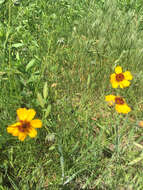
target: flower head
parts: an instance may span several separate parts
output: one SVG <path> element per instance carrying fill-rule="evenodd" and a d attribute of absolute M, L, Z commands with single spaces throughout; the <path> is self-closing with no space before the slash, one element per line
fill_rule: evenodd
<path fill-rule="evenodd" d="M 126 114 L 131 111 L 131 109 L 127 104 L 125 101 L 125 99 L 119 96 L 109 95 L 108 94 L 105 98 L 105 101 L 107 101 L 109 105 L 115 105 L 115 108 L 118 113 L 121 113 Z"/>
<path fill-rule="evenodd" d="M 130 84 L 130 79 L 131 81 L 133 77 L 132 76 L 130 72 L 131 71 L 127 71 L 123 73 L 122 71 L 122 67 L 118 66 L 115 68 L 115 73 L 111 74 L 110 78 L 110 82 L 111 82 L 113 88 L 117 88 L 119 86 L 120 88 L 124 88 L 129 86 Z"/>
<path fill-rule="evenodd" d="M 14 136 L 18 136 L 18 139 L 22 141 L 24 141 L 24 140 L 28 134 L 31 138 L 33 138 L 37 136 L 37 132 L 35 128 L 40 128 L 42 127 L 42 123 L 41 120 L 37 119 L 33 119 L 36 113 L 34 109 L 18 108 L 20 109 L 17 109 L 18 122 L 7 127 L 7 132 L 13 135 Z"/>
<path fill-rule="evenodd" d="M 139 121 L 138 125 L 141 127 L 143 127 L 143 121 Z"/>

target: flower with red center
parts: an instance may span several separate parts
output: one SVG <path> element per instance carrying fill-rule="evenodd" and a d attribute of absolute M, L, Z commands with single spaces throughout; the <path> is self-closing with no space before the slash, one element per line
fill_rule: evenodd
<path fill-rule="evenodd" d="M 36 113 L 34 109 L 18 108 L 20 109 L 17 109 L 18 122 L 7 127 L 7 132 L 13 135 L 14 136 L 18 136 L 18 139 L 22 141 L 24 141 L 24 140 L 28 134 L 31 138 L 33 138 L 37 136 L 37 132 L 35 128 L 40 128 L 42 127 L 42 123 L 41 120 L 37 119 L 33 119 Z"/>
<path fill-rule="evenodd" d="M 123 73 L 122 71 L 122 67 L 118 66 L 115 68 L 115 73 L 111 74 L 110 78 L 110 82 L 111 82 L 113 88 L 117 88 L 119 86 L 120 88 L 124 88 L 129 86 L 130 84 L 130 79 L 131 81 L 133 77 L 132 76 L 130 72 L 131 71 L 127 71 Z"/>
<path fill-rule="evenodd" d="M 108 95 L 106 96 L 105 97 L 105 101 L 107 101 L 110 106 L 115 105 L 115 108 L 118 113 L 121 113 L 126 114 L 131 111 L 131 109 L 127 104 L 124 99 L 125 98 L 119 97 L 121 96 Z"/>

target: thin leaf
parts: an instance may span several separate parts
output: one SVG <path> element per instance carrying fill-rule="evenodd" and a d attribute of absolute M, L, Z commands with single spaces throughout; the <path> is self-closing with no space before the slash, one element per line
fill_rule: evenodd
<path fill-rule="evenodd" d="M 47 82 L 45 82 L 43 90 L 43 95 L 44 99 L 46 99 L 48 95 L 48 87 Z"/>
<path fill-rule="evenodd" d="M 15 43 L 17 44 L 12 44 L 12 47 L 18 48 L 23 46 L 25 44 L 21 43 Z"/>
<path fill-rule="evenodd" d="M 62 149 L 63 148 L 59 145 L 58 147 L 60 155 L 60 161 L 62 173 L 62 181 L 64 181 L 64 175 L 65 177 L 64 172 L 64 159 Z"/>
<path fill-rule="evenodd" d="M 4 0 L 0 0 L 0 4 L 4 3 L 6 1 Z"/>
<path fill-rule="evenodd" d="M 49 104 L 46 110 L 45 114 L 45 118 L 48 117 L 49 113 L 50 115 L 51 109 L 51 104 Z"/>
<path fill-rule="evenodd" d="M 143 146 L 142 145 L 135 142 L 132 143 L 139 148 L 143 149 Z"/>
<path fill-rule="evenodd" d="M 143 159 L 143 152 L 140 156 L 140 157 L 137 158 L 130 162 L 128 165 L 133 165 L 137 163 Z"/>
<path fill-rule="evenodd" d="M 79 171 L 75 173 L 66 180 L 63 185 L 65 185 L 72 181 L 78 174 L 85 170 L 86 169 L 83 169 L 79 170 Z"/>
<path fill-rule="evenodd" d="M 13 187 L 14 190 L 19 190 L 19 189 L 11 177 L 7 174 L 7 176 L 10 182 L 12 187 Z"/>
<path fill-rule="evenodd" d="M 44 108 L 45 103 L 43 98 L 41 94 L 39 93 L 38 92 L 37 97 L 38 101 L 41 107 Z"/>
<path fill-rule="evenodd" d="M 32 59 L 26 66 L 26 73 L 32 66 L 33 68 L 33 64 L 34 65 L 36 60 L 34 59 Z"/>
<path fill-rule="evenodd" d="M 89 73 L 87 81 L 87 88 L 89 88 L 91 80 L 91 77 Z"/>

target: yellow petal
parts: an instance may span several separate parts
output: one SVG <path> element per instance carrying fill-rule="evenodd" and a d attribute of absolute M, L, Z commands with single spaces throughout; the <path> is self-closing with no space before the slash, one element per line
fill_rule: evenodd
<path fill-rule="evenodd" d="M 115 73 L 117 74 L 122 73 L 122 67 L 121 66 L 117 66 L 115 69 Z"/>
<path fill-rule="evenodd" d="M 113 88 L 117 88 L 119 84 L 119 83 L 115 81 L 111 83 Z"/>
<path fill-rule="evenodd" d="M 115 108 L 118 113 L 122 113 L 123 109 L 123 105 L 116 104 Z"/>
<path fill-rule="evenodd" d="M 10 126 L 8 127 L 7 128 L 7 132 L 12 134 L 15 129 L 16 128 Z"/>
<path fill-rule="evenodd" d="M 129 72 L 131 71 L 127 71 L 123 73 L 124 76 L 126 80 L 132 80 L 133 77 L 131 73 Z"/>
<path fill-rule="evenodd" d="M 13 129 L 9 127 L 7 128 L 7 132 L 13 135 L 14 136 L 18 136 L 19 135 L 19 131 L 18 128 Z"/>
<path fill-rule="evenodd" d="M 13 132 L 12 135 L 15 136 L 19 136 L 19 131 L 17 127 Z"/>
<path fill-rule="evenodd" d="M 124 88 L 124 86 L 122 82 L 119 82 L 119 84 L 120 88 Z"/>
<path fill-rule="evenodd" d="M 33 119 L 35 120 L 30 121 L 30 125 L 34 128 L 41 128 L 42 127 L 42 123 L 41 120 L 37 119 Z"/>
<path fill-rule="evenodd" d="M 127 87 L 130 85 L 130 81 L 126 80 L 123 80 L 120 84 L 121 89 L 122 88 Z"/>
<path fill-rule="evenodd" d="M 18 123 L 15 123 L 7 127 L 17 127 L 22 124 L 20 122 L 16 122 Z"/>
<path fill-rule="evenodd" d="M 32 127 L 31 127 L 27 130 L 29 131 L 28 135 L 32 138 L 36 137 L 37 135 L 37 131 Z"/>
<path fill-rule="evenodd" d="M 107 95 L 106 97 L 105 95 L 105 100 L 108 101 L 114 101 L 115 103 L 115 96 L 113 95 Z"/>
<path fill-rule="evenodd" d="M 116 81 L 116 74 L 114 73 L 110 75 L 110 81 L 111 83 L 115 81 Z"/>
<path fill-rule="evenodd" d="M 18 132 L 18 126 L 20 126 L 22 124 L 19 122 L 16 123 L 7 127 L 7 131 L 8 133 L 15 134 L 14 136 L 18 136 L 16 135 Z"/>
<path fill-rule="evenodd" d="M 131 108 L 126 104 L 121 105 L 117 104 L 116 104 L 115 108 L 118 113 L 121 113 L 126 114 L 131 111 Z"/>
<path fill-rule="evenodd" d="M 130 112 L 131 110 L 131 108 L 127 105 L 125 105 L 124 112 L 126 114 Z"/>
<path fill-rule="evenodd" d="M 25 108 L 21 108 L 17 109 L 17 115 L 19 120 L 22 121 L 26 120 L 27 116 L 27 111 L 29 111 Z"/>
<path fill-rule="evenodd" d="M 106 100 L 111 107 L 115 102 L 115 96 L 113 95 L 108 95 L 106 96 L 105 97 L 105 102 Z"/>
<path fill-rule="evenodd" d="M 25 137 L 26 139 L 27 133 L 20 132 L 18 138 L 20 141 L 24 141 Z"/>
<path fill-rule="evenodd" d="M 117 88 L 118 86 L 118 82 L 116 80 L 116 74 L 114 73 L 110 75 L 110 81 L 112 85 L 113 88 Z"/>
<path fill-rule="evenodd" d="M 36 113 L 34 109 L 31 109 L 27 110 L 27 116 L 26 121 L 31 121 L 34 117 Z"/>

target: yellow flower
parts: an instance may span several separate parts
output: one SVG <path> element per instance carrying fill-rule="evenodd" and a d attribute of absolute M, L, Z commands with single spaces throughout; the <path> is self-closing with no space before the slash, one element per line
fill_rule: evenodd
<path fill-rule="evenodd" d="M 141 127 L 143 127 L 143 121 L 139 121 L 138 125 Z"/>
<path fill-rule="evenodd" d="M 105 97 L 105 101 L 107 101 L 109 105 L 115 105 L 115 108 L 118 113 L 121 113 L 126 114 L 131 111 L 131 109 L 127 104 L 124 99 L 125 98 L 119 97 L 121 96 L 108 95 Z"/>
<path fill-rule="evenodd" d="M 24 141 L 24 140 L 28 134 L 31 138 L 33 138 L 37 136 L 37 132 L 35 128 L 40 128 L 42 127 L 42 123 L 41 120 L 37 119 L 33 119 L 36 113 L 34 109 L 19 108 L 17 111 L 18 121 L 18 122 L 7 127 L 7 132 L 13 135 L 14 136 L 18 136 L 18 139 L 22 141 Z"/>
<path fill-rule="evenodd" d="M 123 73 L 122 71 L 122 67 L 118 66 L 115 68 L 115 73 L 111 74 L 110 77 L 110 81 L 112 85 L 113 88 L 117 88 L 119 86 L 120 88 L 124 88 L 129 86 L 130 85 L 130 81 L 128 81 L 133 79 L 131 78 L 133 78 L 131 73 L 129 72 L 131 71 L 127 71 Z"/>

